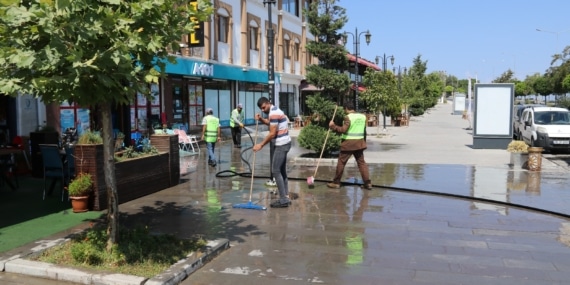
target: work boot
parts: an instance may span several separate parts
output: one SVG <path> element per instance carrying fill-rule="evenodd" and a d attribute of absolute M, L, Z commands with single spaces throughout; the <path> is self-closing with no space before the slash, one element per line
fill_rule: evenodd
<path fill-rule="evenodd" d="M 337 183 L 333 182 L 329 182 L 331 183 L 327 183 L 327 187 L 337 189 L 341 187 L 341 185 Z"/>
<path fill-rule="evenodd" d="M 284 208 L 288 207 L 291 203 L 290 201 L 285 203 L 281 203 L 280 199 L 275 201 L 270 204 L 270 207 L 275 208 Z"/>
<path fill-rule="evenodd" d="M 365 183 L 362 187 L 367 190 L 372 190 L 372 184 L 368 183 L 366 185 Z"/>

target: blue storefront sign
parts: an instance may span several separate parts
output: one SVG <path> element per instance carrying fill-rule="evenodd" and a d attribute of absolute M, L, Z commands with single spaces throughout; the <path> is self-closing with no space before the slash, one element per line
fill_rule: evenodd
<path fill-rule="evenodd" d="M 213 63 L 192 59 L 177 57 L 176 59 L 177 63 L 173 64 L 168 62 L 166 64 L 166 73 L 171 74 L 176 74 L 184 76 L 192 76 L 240 81 L 262 83 L 268 84 L 268 71 L 252 69 L 248 67 L 244 68 L 237 66 L 217 63 Z"/>

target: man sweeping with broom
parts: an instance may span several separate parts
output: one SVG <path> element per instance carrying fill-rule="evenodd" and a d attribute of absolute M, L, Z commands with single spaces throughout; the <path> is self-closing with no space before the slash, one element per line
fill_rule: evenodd
<path fill-rule="evenodd" d="M 286 164 L 287 160 L 287 155 L 291 148 L 291 139 L 288 132 L 288 120 L 283 111 L 276 107 L 265 96 L 258 99 L 257 105 L 261 111 L 268 115 L 268 119 L 264 119 L 258 112 L 254 117 L 261 122 L 269 126 L 269 132 L 262 142 L 253 146 L 253 151 L 258 151 L 273 140 L 275 140 L 275 149 L 272 161 L 271 162 L 271 170 L 279 192 L 279 199 L 271 203 L 270 206 L 276 208 L 282 208 L 287 207 L 291 204 L 291 200 L 289 198 L 287 170 Z"/>
<path fill-rule="evenodd" d="M 346 115 L 342 126 L 337 126 L 332 119 L 329 124 L 329 128 L 332 130 L 342 134 L 342 140 L 336 168 L 336 174 L 332 181 L 326 185 L 330 188 L 340 188 L 340 181 L 342 177 L 346 163 L 347 163 L 351 156 L 354 156 L 364 183 L 363 188 L 370 190 L 372 189 L 371 181 L 369 177 L 369 170 L 364 158 L 364 151 L 367 147 L 366 142 L 366 115 L 355 112 L 353 102 L 346 102 L 344 105 L 344 110 L 347 115 Z"/>

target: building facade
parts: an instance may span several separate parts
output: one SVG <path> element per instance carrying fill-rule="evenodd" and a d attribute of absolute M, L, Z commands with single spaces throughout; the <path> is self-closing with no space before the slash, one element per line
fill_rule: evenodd
<path fill-rule="evenodd" d="M 261 96 L 269 97 L 268 72 L 268 32 L 270 27 L 268 5 L 270 7 L 274 40 L 275 95 L 273 100 L 291 119 L 300 113 L 299 87 L 305 74 L 305 67 L 316 60 L 306 52 L 306 43 L 314 39 L 309 33 L 302 11 L 314 0 L 276 0 L 274 5 L 264 4 L 264 0 L 213 0 L 214 12 L 208 21 L 202 23 L 196 33 L 182 37 L 179 50 L 170 51 L 177 57 L 177 64 L 166 64 L 167 77 L 151 87 L 152 100 L 138 93 L 131 105 L 119 107 L 114 111 L 113 123 L 116 130 L 127 134 L 131 132 L 133 138 L 148 135 L 154 127 L 165 124 L 169 127 L 185 128 L 190 132 L 199 132 L 205 108 L 212 108 L 223 126 L 229 126 L 230 111 L 240 102 L 244 107 L 246 124 L 254 124 L 254 115 L 258 112 L 257 101 Z M 34 112 L 34 116 L 26 115 L 34 120 L 18 120 L 18 114 L 0 110 L 0 126 L 4 135 L 11 130 L 10 137 L 15 135 L 26 136 L 43 125 L 54 126 L 60 133 L 73 126 L 80 131 L 87 129 L 97 129 L 94 109 L 67 103 L 46 105 L 40 100 L 23 96 L 19 98 L 6 98 L 4 106 L 12 106 Z"/>

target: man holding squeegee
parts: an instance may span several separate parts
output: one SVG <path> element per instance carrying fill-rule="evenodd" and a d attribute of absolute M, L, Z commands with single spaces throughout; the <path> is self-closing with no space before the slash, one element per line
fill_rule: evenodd
<path fill-rule="evenodd" d="M 261 111 L 268 115 L 267 119 L 263 118 L 258 112 L 255 116 L 255 119 L 264 124 L 269 126 L 269 130 L 268 135 L 264 138 L 262 142 L 253 146 L 253 151 L 258 151 L 275 139 L 275 148 L 273 158 L 271 162 L 271 170 L 279 192 L 279 199 L 271 203 L 270 206 L 274 208 L 280 208 L 287 207 L 292 203 L 289 197 L 288 184 L 287 169 L 286 165 L 288 152 L 291 150 L 291 138 L 288 132 L 288 121 L 287 117 L 282 110 L 273 105 L 267 97 L 262 97 L 256 102 Z"/>
<path fill-rule="evenodd" d="M 342 126 L 337 126 L 332 119 L 329 123 L 329 128 L 332 130 L 342 134 L 342 139 L 337 164 L 336 173 L 333 181 L 326 185 L 330 188 L 340 188 L 341 184 L 340 182 L 344 171 L 345 166 L 351 156 L 354 156 L 364 183 L 363 188 L 370 190 L 372 189 L 371 181 L 369 175 L 369 170 L 364 158 L 363 152 L 367 148 L 366 139 L 366 116 L 363 114 L 355 112 L 353 102 L 345 102 L 344 109 L 346 115 Z"/>

